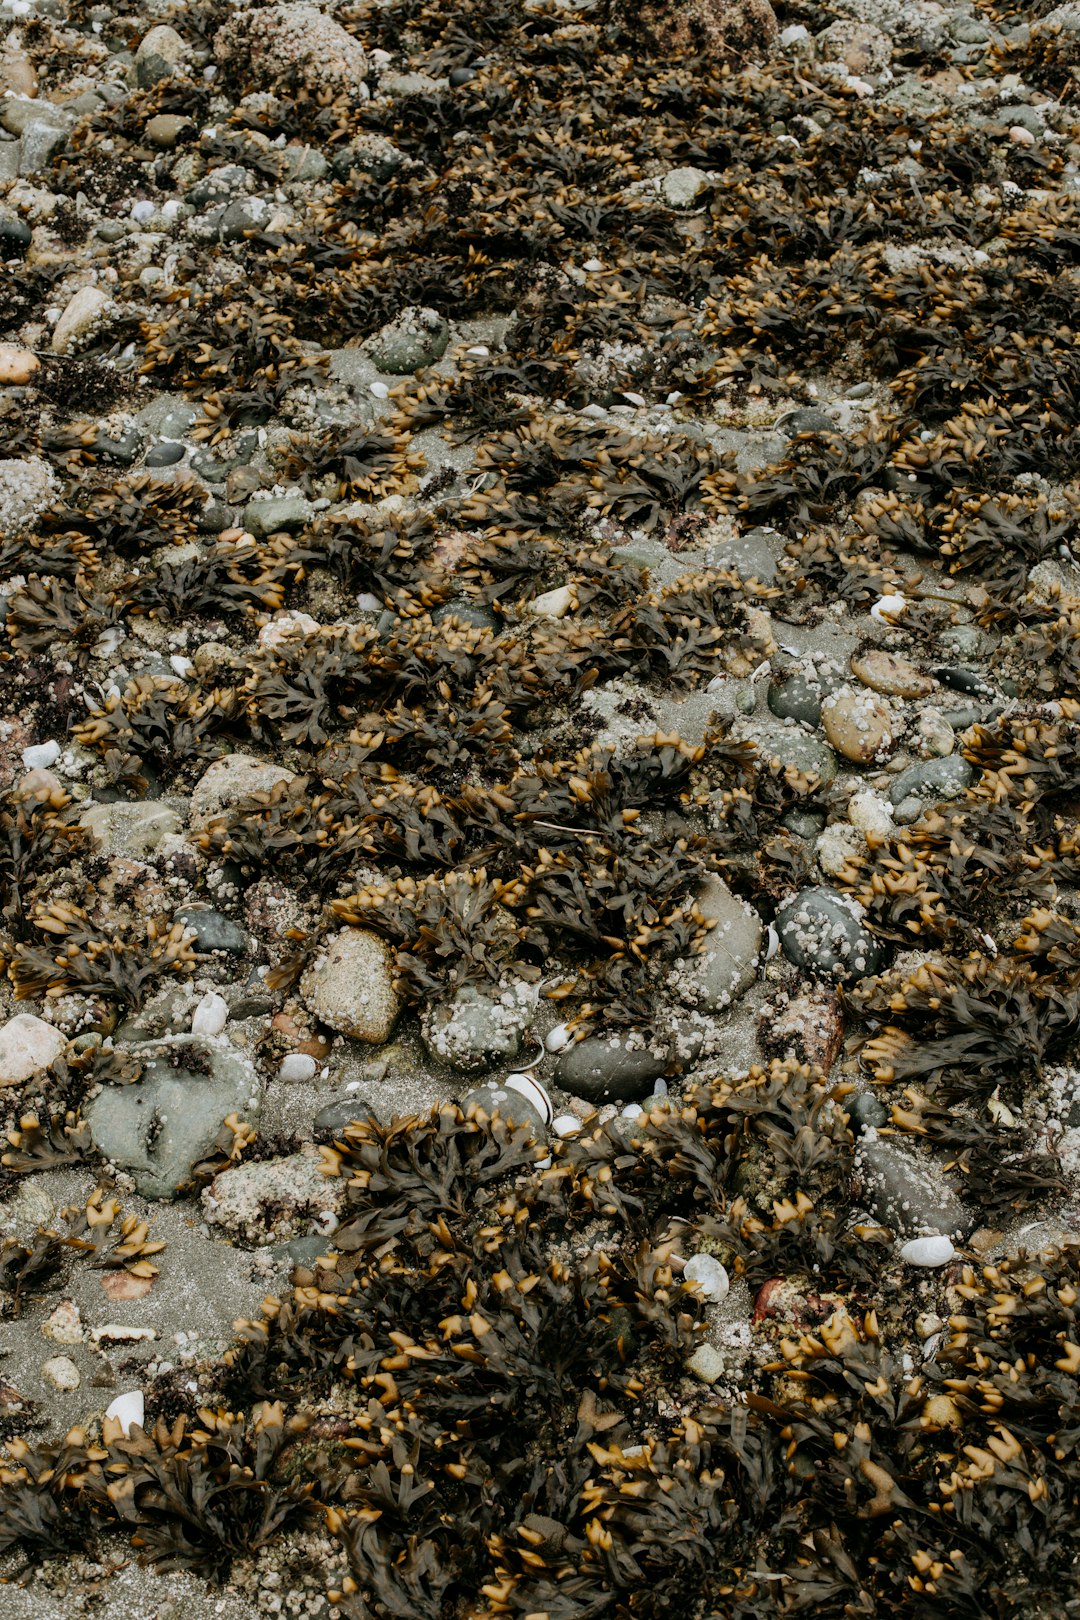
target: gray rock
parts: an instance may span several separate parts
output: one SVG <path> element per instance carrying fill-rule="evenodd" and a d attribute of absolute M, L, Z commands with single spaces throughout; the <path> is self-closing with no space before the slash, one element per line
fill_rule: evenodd
<path fill-rule="evenodd" d="M 421 1020 L 421 1033 L 430 1055 L 465 1073 L 475 1072 L 513 1058 L 535 1011 L 537 996 L 535 988 L 520 981 L 497 993 L 471 985 L 463 985 L 448 1001 L 428 1009 Z"/>
<path fill-rule="evenodd" d="M 975 1223 L 955 1192 L 936 1168 L 922 1162 L 904 1145 L 871 1129 L 860 1137 L 855 1160 L 857 1175 L 877 1220 L 893 1229 L 900 1238 L 906 1239 L 929 1233 L 963 1238 Z"/>
<path fill-rule="evenodd" d="M 21 176 L 35 175 L 45 169 L 55 154 L 66 144 L 68 133 L 67 127 L 55 123 L 50 120 L 34 119 L 27 123 L 21 136 L 19 170 Z"/>
<path fill-rule="evenodd" d="M 14 180 L 20 175 L 21 149 L 21 141 L 13 139 L 0 140 L 0 184 Z M 0 258 L 11 256 L 11 249 L 7 247 L 3 234 L 3 214 L 0 210 Z"/>
<path fill-rule="evenodd" d="M 215 169 L 194 183 L 186 193 L 186 201 L 199 210 L 211 205 L 233 200 L 243 195 L 254 186 L 254 178 L 250 171 L 238 164 L 228 164 Z"/>
<path fill-rule="evenodd" d="M 446 319 L 433 309 L 412 306 L 405 309 L 366 343 L 366 351 L 380 372 L 389 375 L 402 375 L 414 372 L 435 362 L 443 355 L 449 343 L 450 329 Z"/>
<path fill-rule="evenodd" d="M 351 172 L 358 171 L 381 183 L 402 169 L 414 166 L 412 160 L 388 139 L 371 131 L 362 135 L 334 154 L 331 166 L 336 177 L 341 180 L 347 180 Z"/>
<path fill-rule="evenodd" d="M 38 98 L 25 99 L 18 96 L 7 96 L 0 99 L 0 124 L 11 135 L 21 136 L 31 123 L 44 123 L 63 130 L 71 129 L 76 121 L 73 115 L 57 104 Z"/>
<path fill-rule="evenodd" d="M 326 1106 L 316 1114 L 313 1123 L 315 1133 L 320 1136 L 331 1137 L 341 1132 L 350 1123 L 355 1120 L 367 1120 L 370 1110 L 363 1101 L 356 1097 L 351 1096 L 336 1100 Z"/>
<path fill-rule="evenodd" d="M 497 629 L 499 625 L 498 616 L 489 608 L 469 600 L 452 600 L 437 608 L 431 615 L 433 624 L 441 624 L 454 617 L 465 624 L 483 628 Z"/>
<path fill-rule="evenodd" d="M 250 501 L 244 512 L 245 523 L 250 532 L 259 538 L 281 530 L 298 530 L 311 521 L 315 511 L 309 501 L 297 494 Z"/>
<path fill-rule="evenodd" d="M 32 240 L 32 232 L 29 226 L 10 209 L 0 205 L 0 257 L 4 258 L 22 256 L 30 245 Z"/>
<path fill-rule="evenodd" d="M 705 192 L 709 190 L 711 183 L 708 175 L 700 169 L 690 166 L 684 166 L 668 172 L 661 181 L 661 192 L 665 202 L 672 208 L 681 210 L 691 208 Z"/>
<path fill-rule="evenodd" d="M 194 1166 L 210 1151 L 226 1117 L 235 1112 L 251 1124 L 258 1118 L 262 1086 L 249 1060 L 230 1046 L 191 1035 L 178 1035 L 136 1049 L 147 1062 L 141 1079 L 129 1086 L 107 1086 L 87 1105 L 86 1115 L 95 1145 L 114 1165 L 133 1174 L 139 1193 L 148 1198 L 172 1198 L 189 1179 Z"/>
<path fill-rule="evenodd" d="M 307 145 L 294 144 L 287 147 L 283 155 L 285 165 L 283 179 L 286 183 L 301 183 L 318 181 L 327 173 L 329 166 L 326 159 L 318 149 Z"/>
<path fill-rule="evenodd" d="M 616 1034 L 608 1036 L 591 1036 L 569 1048 L 560 1056 L 555 1073 L 556 1083 L 570 1094 L 595 1102 L 638 1100 L 649 1094 L 655 1081 L 664 1074 L 667 1064 L 666 1054 L 658 1054 L 649 1047 L 629 1047 L 625 1035 Z"/>
<path fill-rule="evenodd" d="M 275 207 L 272 200 L 262 196 L 252 196 L 238 199 L 213 210 L 206 216 L 205 227 L 223 243 L 243 241 L 248 232 L 265 230 Z"/>
<path fill-rule="evenodd" d="M 975 779 L 975 771 L 969 762 L 960 756 L 954 754 L 919 762 L 899 773 L 889 787 L 889 797 L 892 804 L 898 807 L 907 797 L 913 797 L 925 803 L 938 803 L 961 797 Z"/>
<path fill-rule="evenodd" d="M 183 460 L 186 452 L 184 444 L 167 441 L 152 447 L 148 450 L 144 459 L 146 467 L 156 467 L 161 468 L 175 465 Z"/>
<path fill-rule="evenodd" d="M 715 925 L 706 935 L 702 952 L 676 965 L 669 982 L 673 991 L 688 1004 L 709 1012 L 722 1012 L 752 984 L 756 976 L 763 931 L 761 921 L 754 909 L 733 893 L 721 878 L 710 875 L 697 898 L 702 914 L 715 920 Z"/>
<path fill-rule="evenodd" d="M 517 1126 L 527 1126 L 538 1141 L 546 1140 L 547 1133 L 547 1122 L 539 1109 L 517 1091 L 497 1083 L 490 1083 L 471 1089 L 461 1100 L 461 1106 L 464 1112 L 474 1105 L 480 1107 L 489 1115 L 497 1112 L 503 1120 Z"/>
<path fill-rule="evenodd" d="M 133 426 L 127 429 L 117 438 L 113 438 L 103 431 L 99 431 L 94 440 L 94 452 L 101 460 L 114 464 L 124 466 L 132 465 L 138 458 L 142 450 L 143 438 L 138 429 Z"/>
<path fill-rule="evenodd" d="M 114 243 L 121 240 L 128 234 L 129 228 L 128 223 L 124 221 L 107 219 L 97 226 L 94 233 L 96 237 L 107 243 Z"/>
<path fill-rule="evenodd" d="M 796 965 L 843 980 L 849 981 L 877 972 L 883 958 L 882 946 L 864 925 L 862 908 L 851 898 L 823 885 L 802 890 L 782 905 L 776 915 L 776 926 L 784 953 Z"/>
<path fill-rule="evenodd" d="M 769 684 L 767 698 L 769 710 L 780 719 L 791 719 L 816 727 L 821 722 L 822 700 L 843 687 L 845 678 L 838 666 L 827 660 L 816 662 L 807 658 L 800 666 L 782 670 Z"/>
<path fill-rule="evenodd" d="M 144 36 L 136 52 L 134 66 L 136 83 L 141 90 L 150 88 L 161 80 L 172 75 L 186 54 L 187 48 L 184 40 L 174 29 L 166 25 L 160 25 L 153 28 Z"/>
<path fill-rule="evenodd" d="M 196 949 L 200 952 L 220 951 L 239 956 L 246 955 L 251 946 L 251 939 L 247 932 L 231 919 L 212 909 L 196 907 L 186 907 L 177 911 L 175 919 L 194 931 Z"/>
<path fill-rule="evenodd" d="M 791 766 L 805 774 L 816 774 L 822 786 L 828 786 L 836 776 L 837 764 L 835 754 L 827 745 L 793 726 L 776 726 L 765 729 L 754 739 L 765 759 L 778 758 L 783 766 Z"/>
<path fill-rule="evenodd" d="M 198 409 L 181 396 L 164 395 L 139 411 L 135 421 L 148 434 L 168 440 L 181 440 L 190 432 L 198 418 Z"/>
<path fill-rule="evenodd" d="M 842 1105 L 849 1117 L 852 1129 L 856 1134 L 869 1128 L 877 1129 L 887 1124 L 890 1117 L 889 1111 L 872 1091 L 861 1091 L 845 1099 Z"/>
<path fill-rule="evenodd" d="M 789 438 L 804 433 L 838 433 L 837 426 L 824 411 L 816 407 L 804 407 L 788 412 L 777 421 L 775 428 Z"/>
<path fill-rule="evenodd" d="M 203 819 L 218 815 L 252 793 L 267 793 L 280 781 L 292 781 L 294 773 L 281 766 L 240 752 L 230 754 L 212 762 L 195 785 L 191 798 L 192 816 Z"/>
<path fill-rule="evenodd" d="M 755 579 L 764 584 L 772 584 L 777 574 L 776 551 L 782 548 L 783 542 L 781 535 L 768 528 L 756 528 L 720 544 L 712 546 L 704 553 L 705 566 L 733 571 L 743 580 Z"/>
<path fill-rule="evenodd" d="M 81 814 L 79 824 L 90 831 L 99 842 L 103 853 L 110 858 L 117 856 L 139 858 L 154 851 L 166 836 L 180 833 L 183 825 L 175 810 L 165 803 L 148 800 L 131 802 L 118 801 L 93 805 Z"/>
<path fill-rule="evenodd" d="M 804 811 L 793 808 L 784 813 L 781 819 L 782 825 L 797 836 L 809 840 L 816 839 L 825 826 L 825 814 Z"/>
<path fill-rule="evenodd" d="M 300 1236 L 285 1243 L 276 1251 L 282 1258 L 310 1269 L 320 1257 L 333 1250 L 332 1240 L 319 1236 Z"/>
<path fill-rule="evenodd" d="M 55 474 L 44 459 L 33 456 L 0 461 L 0 537 L 7 537 L 20 532 L 48 507 L 58 490 Z"/>

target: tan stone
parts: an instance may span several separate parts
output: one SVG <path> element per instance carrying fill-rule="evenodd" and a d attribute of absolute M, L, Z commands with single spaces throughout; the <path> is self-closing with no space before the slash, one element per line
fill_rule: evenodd
<path fill-rule="evenodd" d="M 38 77 L 32 61 L 24 49 L 16 41 L 16 36 L 11 33 L 0 50 L 0 91 L 22 97 L 36 97 L 38 86 Z"/>
<path fill-rule="evenodd" d="M 853 655 L 849 666 L 861 683 L 882 694 L 911 698 L 926 697 L 933 689 L 933 681 L 906 659 L 884 650 L 871 648 Z"/>
<path fill-rule="evenodd" d="M 29 382 L 40 368 L 40 361 L 32 351 L 15 344 L 0 344 L 0 386 L 21 386 Z"/>
<path fill-rule="evenodd" d="M 822 705 L 822 725 L 829 743 L 845 758 L 853 763 L 866 764 L 884 757 L 893 746 L 892 717 L 886 705 L 876 700 L 867 692 L 844 688 L 825 699 Z"/>

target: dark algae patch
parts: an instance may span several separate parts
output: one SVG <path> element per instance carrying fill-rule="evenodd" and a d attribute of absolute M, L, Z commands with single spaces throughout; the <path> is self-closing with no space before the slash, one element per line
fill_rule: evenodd
<path fill-rule="evenodd" d="M 0 1120 L 0 1589 L 56 1613 L 117 1616 L 123 1572 L 147 1567 L 162 1598 L 312 1620 L 999 1620 L 1073 1615 L 1080 1530 L 1080 309 L 1080 14 L 1075 7 L 792 0 L 499 0 L 157 5 L 135 16 L 77 0 L 7 0 L 0 18 Z"/>

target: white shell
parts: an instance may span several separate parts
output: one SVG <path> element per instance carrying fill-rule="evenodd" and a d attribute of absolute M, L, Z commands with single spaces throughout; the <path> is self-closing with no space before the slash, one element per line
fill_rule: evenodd
<path fill-rule="evenodd" d="M 145 1417 L 144 1397 L 142 1391 L 129 1391 L 115 1398 L 106 1410 L 105 1417 L 119 1420 L 125 1437 L 129 1434 L 132 1426 L 144 1427 Z"/>
<path fill-rule="evenodd" d="M 946 1264 L 954 1258 L 956 1252 L 950 1238 L 940 1234 L 910 1240 L 902 1245 L 899 1252 L 902 1260 L 909 1264 L 921 1267 L 938 1267 Z"/>
<path fill-rule="evenodd" d="M 636 1103 L 629 1103 L 621 1112 L 621 1118 L 634 1120 L 642 1117 L 644 1110 Z"/>
<path fill-rule="evenodd" d="M 504 1084 L 527 1100 L 537 1111 L 548 1125 L 552 1122 L 554 1112 L 550 1097 L 544 1088 L 530 1075 L 522 1073 L 514 1073 L 507 1076 Z"/>
<path fill-rule="evenodd" d="M 557 1052 L 562 1050 L 569 1044 L 570 1038 L 569 1028 L 566 1023 L 555 1025 L 548 1033 L 545 1040 L 546 1049 L 550 1052 Z"/>
<path fill-rule="evenodd" d="M 728 1273 L 721 1263 L 712 1256 L 705 1253 L 697 1253 L 685 1265 L 683 1273 L 684 1280 L 694 1283 L 705 1298 L 715 1302 L 721 1300 L 727 1295 L 730 1285 Z"/>
<path fill-rule="evenodd" d="M 224 998 L 215 992 L 207 992 L 194 1010 L 191 1023 L 191 1030 L 193 1034 L 209 1037 L 219 1035 L 224 1028 L 228 1017 L 228 1005 Z"/>
<path fill-rule="evenodd" d="M 380 381 L 374 381 L 369 386 L 370 393 L 377 398 L 382 399 L 386 399 L 389 394 L 389 389 L 388 385 Z"/>
<path fill-rule="evenodd" d="M 885 594 L 870 607 L 870 616 L 882 622 L 887 622 L 887 616 L 894 616 L 899 614 L 907 604 L 906 599 L 902 594 Z"/>
<path fill-rule="evenodd" d="M 577 1134 L 582 1129 L 582 1122 L 575 1116 L 571 1114 L 561 1114 L 553 1120 L 552 1127 L 553 1132 L 560 1137 L 567 1137 Z"/>
<path fill-rule="evenodd" d="M 365 612 L 380 612 L 383 606 L 382 600 L 372 592 L 365 592 L 358 595 L 356 601 L 358 611 Z"/>

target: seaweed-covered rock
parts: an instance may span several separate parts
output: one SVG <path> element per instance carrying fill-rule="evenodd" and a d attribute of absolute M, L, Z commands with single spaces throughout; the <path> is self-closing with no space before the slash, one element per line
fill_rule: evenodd
<path fill-rule="evenodd" d="M 341 1180 L 323 1175 L 317 1159 L 305 1154 L 295 1154 L 285 1158 L 255 1161 L 223 1170 L 203 1191 L 201 1200 L 205 1221 L 244 1246 L 261 1247 L 306 1234 L 314 1225 L 324 1237 L 333 1230 L 345 1199 L 345 1185 Z"/>
<path fill-rule="evenodd" d="M 706 935 L 700 952 L 677 965 L 670 979 L 671 988 L 685 1001 L 706 1011 L 717 1012 L 724 1010 L 748 988 L 756 976 L 763 931 L 760 918 L 749 904 L 734 894 L 721 878 L 710 875 L 696 899 L 703 915 L 712 920 L 713 925 Z"/>
<path fill-rule="evenodd" d="M 444 317 L 431 308 L 411 307 L 404 310 L 376 334 L 367 344 L 367 351 L 379 371 L 390 376 L 408 374 L 431 365 L 443 355 L 449 342 L 450 328 Z"/>

